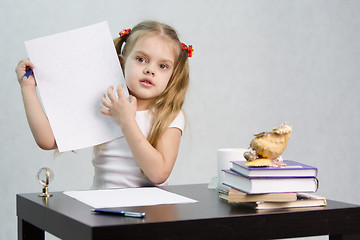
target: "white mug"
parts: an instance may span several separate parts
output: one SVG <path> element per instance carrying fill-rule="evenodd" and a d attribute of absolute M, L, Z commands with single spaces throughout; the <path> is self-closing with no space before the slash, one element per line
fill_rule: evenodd
<path fill-rule="evenodd" d="M 224 172 L 222 170 L 226 169 L 230 169 L 232 165 L 230 161 L 246 161 L 246 160 L 243 155 L 245 154 L 243 153 L 247 151 L 250 149 L 242 148 L 223 148 L 217 150 L 217 160 L 218 180 L 218 189 L 227 189 L 227 187 L 221 183 L 223 183 Z"/>

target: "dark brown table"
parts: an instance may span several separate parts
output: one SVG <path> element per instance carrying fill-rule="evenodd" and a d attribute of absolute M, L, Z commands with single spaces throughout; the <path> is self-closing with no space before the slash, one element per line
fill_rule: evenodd
<path fill-rule="evenodd" d="M 108 215 L 95 214 L 90 212 L 91 207 L 80 202 L 60 192 L 56 192 L 46 201 L 38 196 L 38 193 L 22 194 L 17 194 L 18 239 L 44 239 L 46 231 L 62 239 L 147 239 L 275 239 L 324 235 L 329 235 L 330 240 L 360 239 L 360 206 L 346 203 L 328 200 L 328 205 L 324 207 L 274 210 L 255 210 L 233 205 L 229 205 L 225 200 L 219 199 L 217 191 L 207 189 L 207 184 L 199 184 L 195 185 L 179 185 L 163 187 L 163 189 L 200 201 L 197 203 L 121 208 L 130 211 L 146 212 L 146 219 L 141 219 Z"/>

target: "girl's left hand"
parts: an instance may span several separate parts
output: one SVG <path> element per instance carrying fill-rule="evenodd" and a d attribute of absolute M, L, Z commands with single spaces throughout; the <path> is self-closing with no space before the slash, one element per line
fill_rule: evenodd
<path fill-rule="evenodd" d="M 113 86 L 110 86 L 107 91 L 108 100 L 104 94 L 102 98 L 102 104 L 106 108 L 100 107 L 100 112 L 105 115 L 110 116 L 119 124 L 122 129 L 128 122 L 135 121 L 136 112 L 137 108 L 137 101 L 135 97 L 130 95 L 129 97 L 130 103 L 127 99 L 123 91 L 123 84 L 120 84 L 117 89 L 118 98 L 113 92 L 114 88 Z"/>

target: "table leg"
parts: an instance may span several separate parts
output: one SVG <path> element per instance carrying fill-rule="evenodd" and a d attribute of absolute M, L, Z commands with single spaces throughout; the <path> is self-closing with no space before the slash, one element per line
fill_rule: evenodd
<path fill-rule="evenodd" d="M 351 234 L 335 235 L 329 235 L 329 240 L 359 240 L 360 238 L 360 233 L 356 234 Z"/>
<path fill-rule="evenodd" d="M 18 218 L 18 240 L 45 240 L 45 232 L 42 230 L 20 218 Z"/>

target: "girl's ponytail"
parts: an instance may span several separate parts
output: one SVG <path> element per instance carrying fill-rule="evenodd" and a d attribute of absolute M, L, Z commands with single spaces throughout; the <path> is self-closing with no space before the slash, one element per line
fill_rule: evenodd
<path fill-rule="evenodd" d="M 122 46 L 124 42 L 121 38 L 122 37 L 117 37 L 119 38 L 116 38 L 113 40 L 117 54 L 121 54 L 121 52 Z"/>
<path fill-rule="evenodd" d="M 119 32 L 119 37 L 114 39 L 113 41 L 116 49 L 117 54 L 122 54 L 123 56 L 122 52 L 123 46 L 128 38 L 130 34 L 131 29 L 124 29 L 123 31 Z"/>

